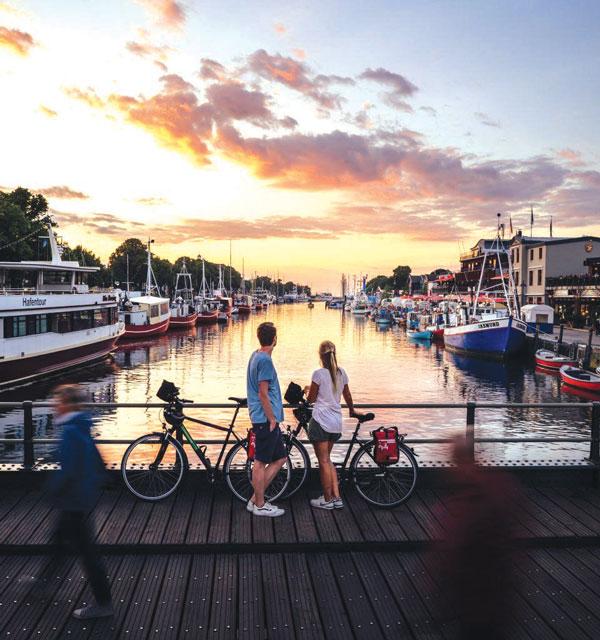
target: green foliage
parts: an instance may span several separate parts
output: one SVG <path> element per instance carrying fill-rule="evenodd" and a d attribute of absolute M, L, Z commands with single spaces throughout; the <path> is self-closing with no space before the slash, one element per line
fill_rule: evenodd
<path fill-rule="evenodd" d="M 9 261 L 44 259 L 48 258 L 46 250 L 42 251 L 38 237 L 46 235 L 46 226 L 54 223 L 48 212 L 48 203 L 42 195 L 34 195 L 28 189 L 18 188 L 9 193 L 0 192 L 0 248 L 0 260 Z"/>
<path fill-rule="evenodd" d="M 90 287 L 108 287 L 112 286 L 111 275 L 109 270 L 105 267 L 100 258 L 90 251 L 86 249 L 81 245 L 77 245 L 75 248 L 65 247 L 62 254 L 62 259 L 68 261 L 76 261 L 82 266 L 93 266 L 100 267 L 99 271 L 94 273 L 89 273 L 87 282 Z"/>
<path fill-rule="evenodd" d="M 406 265 L 407 266 L 398 266 L 393 270 L 392 279 L 392 288 L 397 291 L 402 290 L 408 289 L 408 285 L 409 277 L 411 273 L 411 267 Z"/>
<path fill-rule="evenodd" d="M 391 290 L 393 287 L 393 279 L 394 278 L 382 275 L 379 275 L 369 280 L 366 284 L 366 288 L 368 292 L 374 292 L 379 289 L 384 290 Z"/>

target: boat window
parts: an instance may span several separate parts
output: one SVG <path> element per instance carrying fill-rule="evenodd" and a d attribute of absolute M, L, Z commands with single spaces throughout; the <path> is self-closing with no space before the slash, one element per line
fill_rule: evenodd
<path fill-rule="evenodd" d="M 151 305 L 150 308 L 150 317 L 153 318 L 158 317 L 159 313 L 159 306 L 157 305 Z"/>
<path fill-rule="evenodd" d="M 71 284 L 71 273 L 66 271 L 44 271 L 42 275 L 44 285 L 45 284 Z"/>
<path fill-rule="evenodd" d="M 67 312 L 63 313 L 52 314 L 52 331 L 58 333 L 67 333 L 71 331 L 71 314 Z"/>
<path fill-rule="evenodd" d="M 76 311 L 72 312 L 72 331 L 77 331 L 89 329 L 93 326 L 93 311 L 89 310 L 83 310 L 81 311 Z"/>
<path fill-rule="evenodd" d="M 26 316 L 17 316 L 10 318 L 4 318 L 4 334 L 5 338 L 14 337 L 26 336 Z"/>
<path fill-rule="evenodd" d="M 96 327 L 100 327 L 105 326 L 109 324 L 109 313 L 110 309 L 96 309 L 94 312 L 94 320 L 93 325 Z"/>
<path fill-rule="evenodd" d="M 164 315 L 168 313 L 169 309 L 168 303 L 162 303 L 160 306 L 160 311 L 161 315 Z"/>

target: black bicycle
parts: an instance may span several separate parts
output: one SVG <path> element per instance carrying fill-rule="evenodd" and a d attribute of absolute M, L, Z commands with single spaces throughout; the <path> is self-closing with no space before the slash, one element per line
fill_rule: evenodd
<path fill-rule="evenodd" d="M 418 466 L 415 451 L 404 442 L 405 434 L 398 434 L 396 443 L 397 451 L 397 459 L 392 462 L 378 462 L 376 458 L 374 437 L 368 440 L 359 438 L 359 430 L 364 423 L 372 421 L 375 417 L 374 413 L 356 414 L 357 423 L 342 463 L 333 463 L 340 471 L 340 484 L 350 481 L 355 487 L 359 495 L 368 502 L 378 507 L 389 508 L 400 505 L 410 497 L 415 488 L 418 474 Z M 311 407 L 303 400 L 293 412 L 299 424 L 295 429 L 288 428 L 285 437 L 287 447 L 294 464 L 285 494 L 289 496 L 299 490 L 306 479 L 310 465 L 310 458 L 305 447 L 297 438 L 302 428 L 306 429 L 312 413 Z M 359 449 L 352 455 L 356 445 Z"/>
<path fill-rule="evenodd" d="M 237 404 L 231 422 L 227 427 L 188 416 L 183 413 L 184 405 L 193 402 L 179 397 L 179 390 L 172 382 L 164 381 L 156 395 L 167 404 L 162 411 L 162 431 L 146 434 L 131 443 L 124 453 L 121 463 L 121 473 L 126 486 L 136 497 L 149 501 L 159 501 L 172 495 L 180 486 L 189 468 L 189 461 L 183 445 L 184 440 L 188 443 L 207 472 L 209 482 L 213 483 L 216 479 L 223 459 L 223 473 L 226 483 L 237 498 L 247 503 L 253 492 L 251 480 L 253 461 L 248 456 L 248 440 L 237 435 L 234 428 L 239 411 L 248 405 L 245 398 L 229 397 Z M 216 462 L 213 466 L 206 454 L 206 445 L 192 437 L 185 425 L 187 421 L 227 433 Z M 282 496 L 288 487 L 291 476 L 292 460 L 297 464 L 295 448 L 266 491 L 265 498 L 270 501 Z M 232 441 L 234 445 L 225 453 Z"/>

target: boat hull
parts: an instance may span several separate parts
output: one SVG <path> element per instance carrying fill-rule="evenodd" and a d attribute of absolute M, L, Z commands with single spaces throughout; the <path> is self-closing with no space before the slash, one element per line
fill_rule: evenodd
<path fill-rule="evenodd" d="M 242 315 L 249 314 L 251 313 L 252 309 L 249 305 L 238 305 L 238 314 Z"/>
<path fill-rule="evenodd" d="M 146 325 L 140 325 L 126 324 L 124 333 L 123 334 L 123 338 L 130 339 L 144 338 L 165 334 L 170 326 L 171 318 L 168 317 L 159 323 Z"/>
<path fill-rule="evenodd" d="M 561 379 L 563 383 L 572 387 L 585 391 L 600 394 L 600 376 L 590 373 L 584 371 L 575 367 L 563 366 L 560 370 Z M 582 379 L 573 373 L 580 374 L 585 374 L 588 379 Z"/>
<path fill-rule="evenodd" d="M 516 355 L 523 349 L 526 339 L 526 324 L 511 317 L 492 320 L 456 327 L 444 328 L 444 342 L 446 347 L 457 351 L 489 355 L 497 357 L 506 357 Z"/>
<path fill-rule="evenodd" d="M 432 332 L 428 330 L 422 331 L 418 331 L 408 330 L 407 335 L 410 339 L 421 340 L 432 340 Z"/>
<path fill-rule="evenodd" d="M 218 318 L 218 313 L 215 309 L 214 312 L 200 313 L 197 318 L 197 324 L 212 324 L 217 322 Z"/>
<path fill-rule="evenodd" d="M 547 369 L 558 371 L 561 367 L 566 365 L 571 366 L 575 366 L 578 362 L 575 360 L 571 360 L 567 358 L 558 356 L 551 352 L 542 351 L 538 351 L 535 355 L 536 366 Z"/>
<path fill-rule="evenodd" d="M 115 348 L 116 343 L 121 334 L 117 332 L 114 336 L 106 337 L 94 342 L 47 353 L 0 362 L 0 387 L 6 387 L 21 384 L 25 384 L 38 378 L 64 370 L 88 364 L 102 359 L 109 355 Z"/>
<path fill-rule="evenodd" d="M 169 327 L 169 329 L 186 329 L 194 326 L 196 323 L 198 315 L 196 311 L 194 313 L 181 317 L 171 317 Z"/>

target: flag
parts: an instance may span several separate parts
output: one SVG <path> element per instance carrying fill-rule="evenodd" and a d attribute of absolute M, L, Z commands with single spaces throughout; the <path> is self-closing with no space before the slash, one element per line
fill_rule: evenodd
<path fill-rule="evenodd" d="M 553 237 L 553 222 L 552 217 L 551 215 L 550 224 L 550 237 Z"/>
<path fill-rule="evenodd" d="M 513 235 L 513 229 L 512 216 L 510 216 L 509 219 L 510 230 L 510 234 Z"/>
<path fill-rule="evenodd" d="M 530 225 L 533 226 L 534 222 L 534 218 L 533 209 L 531 205 Z"/>

